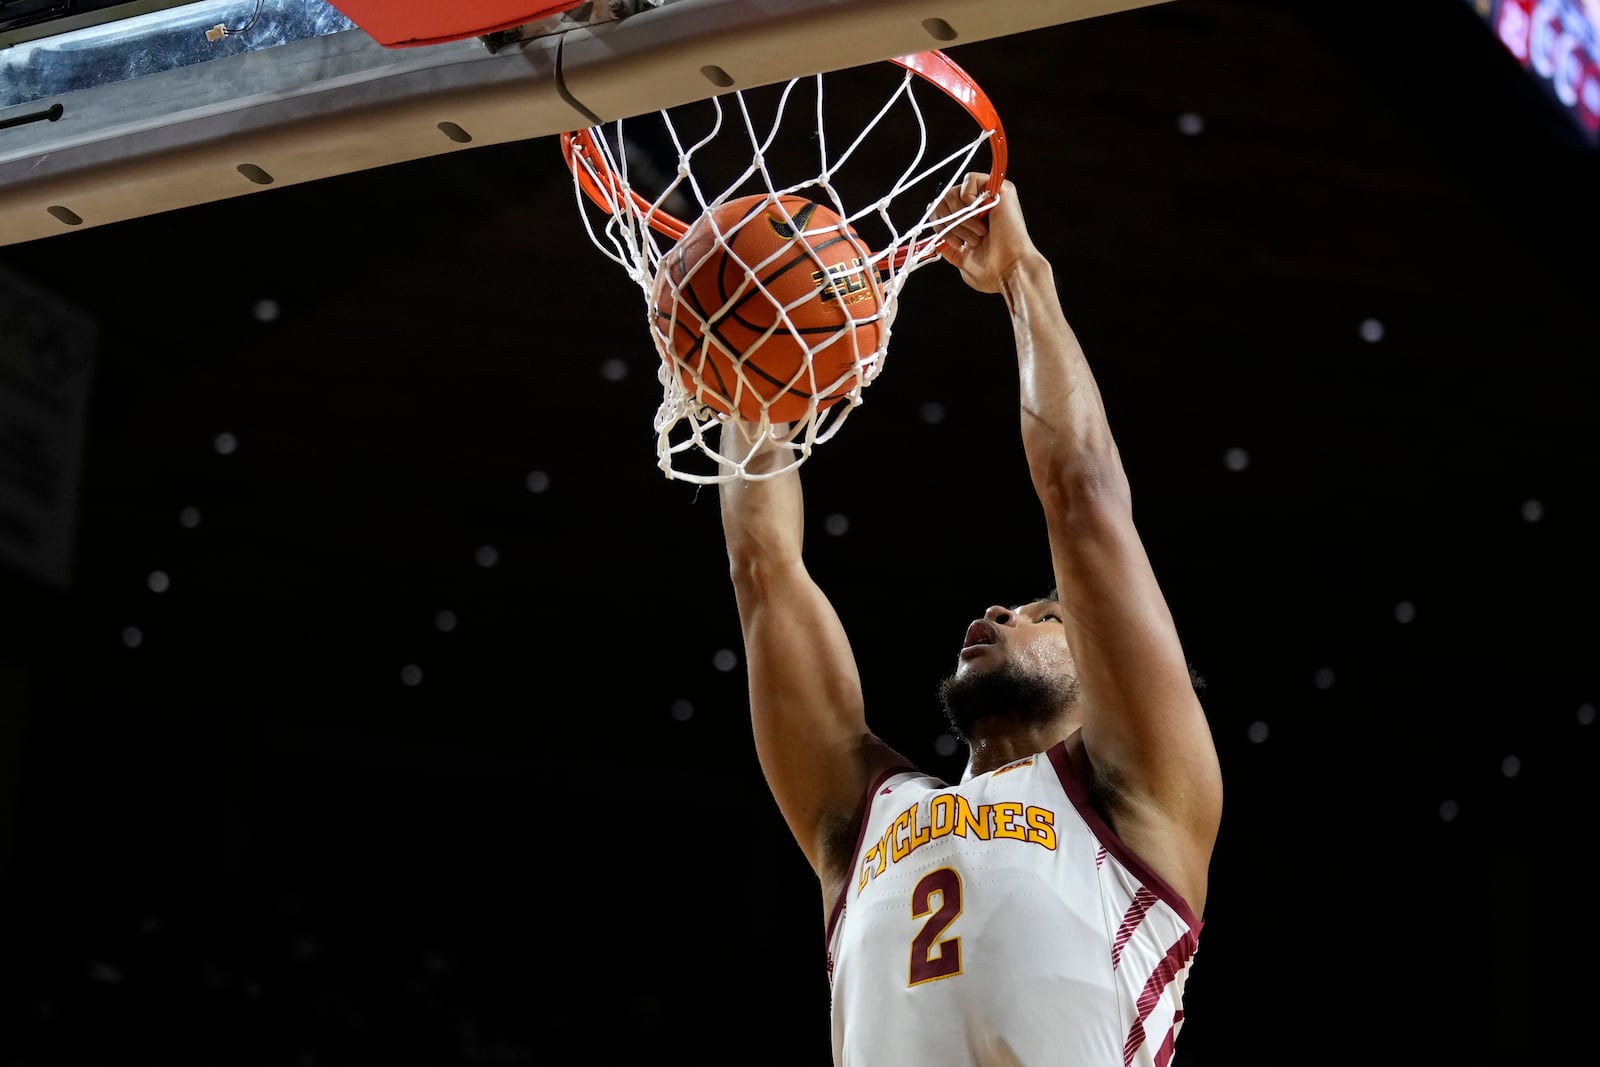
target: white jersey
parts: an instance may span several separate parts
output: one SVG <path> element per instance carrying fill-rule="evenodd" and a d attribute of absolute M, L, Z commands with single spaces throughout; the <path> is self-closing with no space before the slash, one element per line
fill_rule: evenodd
<path fill-rule="evenodd" d="M 1202 926 L 1187 903 L 1129 850 L 1091 806 L 1061 744 L 953 786 L 918 771 L 890 772 L 870 792 L 851 878 L 830 912 L 826 929 L 835 1067 L 1166 1067 L 1183 1019 L 1183 992 Z"/>

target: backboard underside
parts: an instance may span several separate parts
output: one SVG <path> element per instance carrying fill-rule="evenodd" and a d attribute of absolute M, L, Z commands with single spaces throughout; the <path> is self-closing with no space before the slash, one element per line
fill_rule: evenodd
<path fill-rule="evenodd" d="M 627 15 L 565 26 L 529 25 L 521 40 L 514 34 L 399 49 L 385 47 L 354 26 L 276 43 L 241 53 L 32 99 L 0 99 L 0 245 L 14 244 L 270 189 L 476 147 L 554 135 L 747 88 L 1147 6 L 1168 0 L 789 0 L 781 6 L 752 0 L 665 0 Z M 78 31 L 0 50 L 0 66 L 69 61 L 87 53 Z M 199 33 L 217 5 L 195 4 L 144 17 L 153 33 L 188 15 Z M 139 32 L 126 32 L 117 48 L 137 49 Z"/>

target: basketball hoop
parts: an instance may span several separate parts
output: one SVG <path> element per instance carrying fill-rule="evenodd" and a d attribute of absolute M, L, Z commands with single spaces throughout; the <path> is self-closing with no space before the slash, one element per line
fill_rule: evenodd
<path fill-rule="evenodd" d="M 596 247 L 625 270 L 645 296 L 647 322 L 656 347 L 663 395 L 655 417 L 659 465 L 667 477 L 701 484 L 773 477 L 803 463 L 818 445 L 833 438 L 884 368 L 898 301 L 910 274 L 938 258 L 944 236 L 963 221 L 993 208 L 1003 184 L 1007 159 L 1004 133 L 996 111 L 976 81 L 940 51 L 928 51 L 860 67 L 725 93 L 701 102 L 562 134 L 561 142 L 585 228 Z M 719 310 L 660 307 L 663 291 L 677 302 L 680 287 L 659 285 L 667 254 L 701 221 L 739 198 L 766 197 L 773 205 L 792 204 L 795 194 L 831 210 L 861 249 L 877 305 L 870 331 L 851 320 L 814 346 L 854 345 L 849 373 L 825 382 L 812 371 L 812 348 L 805 351 L 806 372 L 789 379 L 783 401 L 788 422 L 771 416 L 777 398 L 752 397 L 771 386 L 739 371 L 730 399 L 712 395 L 700 368 L 674 345 L 671 325 L 692 313 L 705 325 Z M 728 455 L 709 431 L 731 417 L 730 408 L 760 426 L 761 436 L 790 451 L 789 459 L 758 474 L 745 469 L 755 451 Z M 790 339 L 817 334 L 814 308 L 773 298 L 767 334 L 782 332 Z M 761 271 L 767 264 L 733 259 L 742 270 L 721 313 L 769 295 Z M 941 218 L 933 214 L 944 194 L 974 170 L 988 173 L 987 187 L 973 203 Z M 813 255 L 819 302 L 832 298 L 827 282 L 840 268 Z M 778 206 L 770 221 L 782 233 L 791 233 L 789 208 Z M 712 226 L 719 253 L 733 255 L 719 227 Z M 966 119 L 953 121 L 934 109 L 953 105 Z M 706 345 L 718 344 L 714 320 L 704 332 Z M 718 353 L 739 365 L 745 352 Z M 796 394 L 804 401 L 803 415 L 794 416 Z M 824 109 L 824 80 L 832 110 Z"/>

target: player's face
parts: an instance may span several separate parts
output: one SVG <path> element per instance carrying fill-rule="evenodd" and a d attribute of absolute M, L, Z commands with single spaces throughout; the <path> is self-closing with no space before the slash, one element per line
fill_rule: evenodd
<path fill-rule="evenodd" d="M 1076 700 L 1078 685 L 1076 664 L 1067 643 L 1062 608 L 1056 601 L 1038 601 L 1016 608 L 993 606 L 967 628 L 955 671 L 940 684 L 940 697 L 951 724 L 964 738 L 977 719 L 988 716 L 1013 718 L 1029 722 L 1044 721 L 1058 714 Z"/>
<path fill-rule="evenodd" d="M 964 637 L 956 671 L 958 675 L 974 670 L 992 669 L 998 660 L 1009 660 L 1052 673 L 1073 670 L 1071 653 L 1067 645 L 1063 609 L 1057 601 L 1041 600 L 1018 607 L 992 606 L 970 624 Z"/>

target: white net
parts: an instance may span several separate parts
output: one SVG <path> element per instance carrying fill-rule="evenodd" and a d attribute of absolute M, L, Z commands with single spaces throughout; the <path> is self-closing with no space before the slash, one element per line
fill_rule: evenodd
<path fill-rule="evenodd" d="M 703 484 L 775 476 L 803 463 L 817 446 L 833 438 L 885 368 L 899 298 L 910 275 L 938 257 L 943 236 L 963 220 L 992 208 L 1005 166 L 1004 132 L 981 90 L 941 53 L 931 52 L 838 72 L 812 75 L 590 128 L 563 139 L 585 228 L 599 250 L 624 269 L 643 294 L 663 394 L 654 419 L 659 465 L 667 477 Z M 759 435 L 788 450 L 787 462 L 746 469 L 755 449 L 724 448 L 717 426 L 733 417 L 758 425 Z M 934 215 L 945 193 L 974 170 L 992 175 L 985 194 L 950 214 Z"/>

